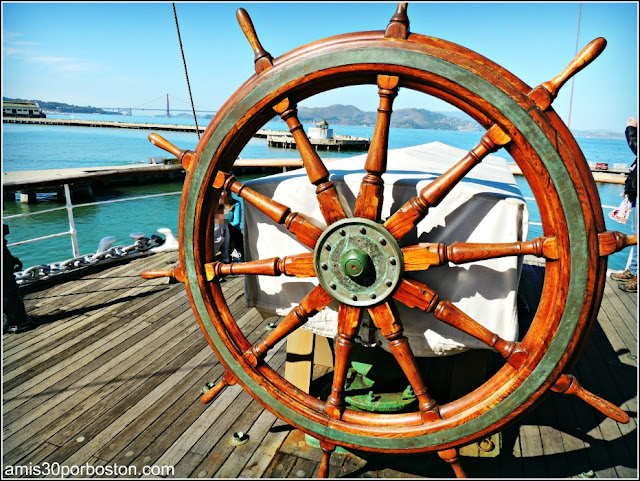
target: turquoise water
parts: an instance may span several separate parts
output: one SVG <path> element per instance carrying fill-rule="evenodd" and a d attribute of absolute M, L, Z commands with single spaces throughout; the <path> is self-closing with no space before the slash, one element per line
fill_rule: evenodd
<path fill-rule="evenodd" d="M 3 124 L 2 141 L 3 172 L 11 171 L 134 164 L 147 162 L 148 157 L 167 154 L 146 140 L 150 131 L 122 129 Z M 131 245 L 130 233 L 142 232 L 149 236 L 156 233 L 158 228 L 167 227 L 178 233 L 179 194 L 133 201 L 76 208 L 74 213 L 79 245 L 81 254 L 94 253 L 102 238 L 111 235 L 117 237 L 116 245 Z M 391 128 L 388 148 L 399 148 L 437 141 L 468 150 L 478 143 L 483 132 L 462 132 Z M 65 231 L 69 229 L 66 210 L 6 221 L 10 228 L 9 243 Z M 12 254 L 21 260 L 25 268 L 39 264 L 61 261 L 72 257 L 70 236 L 56 238 L 10 247 Z M 630 164 L 634 158 L 624 139 L 604 139 L 576 138 L 588 161 Z M 97 201 L 150 194 L 180 192 L 181 182 L 113 188 L 99 195 Z M 252 139 L 241 154 L 241 158 L 300 158 L 296 150 L 269 148 L 265 139 Z M 138 122 L 162 124 L 194 124 L 192 119 L 157 117 L 76 114 L 73 118 Z M 60 205 L 52 195 L 38 194 L 38 204 L 32 205 L 4 201 L 3 216 L 49 209 Z M 165 132 L 157 132 L 182 149 L 194 149 L 198 141 L 196 133 Z M 620 202 L 621 185 L 598 184 L 602 205 L 617 206 Z M 373 127 L 331 125 L 335 133 L 371 138 Z M 609 269 L 624 269 L 628 255 L 628 249 L 609 257 Z M 616 223 L 607 217 L 607 229 L 631 233 L 630 226 Z M 363 152 L 322 152 L 323 158 L 354 156 Z M 517 181 L 525 197 L 532 197 L 531 192 L 523 177 L 517 176 Z M 265 128 L 286 130 L 285 123 L 279 121 L 268 123 Z M 534 202 L 529 202 L 532 221 L 539 221 Z M 539 226 L 531 225 L 529 238 L 541 235 Z M 208 125 L 209 119 L 197 119 L 200 127 Z M 506 152 L 502 151 L 497 154 L 511 160 Z M 71 117 L 53 115 L 49 118 L 67 118 Z"/>

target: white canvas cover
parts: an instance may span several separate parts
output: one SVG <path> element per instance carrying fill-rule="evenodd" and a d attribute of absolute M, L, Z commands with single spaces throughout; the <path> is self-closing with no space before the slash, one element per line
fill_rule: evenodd
<path fill-rule="evenodd" d="M 528 223 L 528 210 L 505 159 L 489 155 L 460 182 L 401 242 L 401 246 L 413 245 L 419 242 L 440 242 L 448 245 L 455 241 L 496 243 L 526 240 Z M 432 267 L 425 271 L 405 273 L 407 277 L 421 281 L 437 293 L 440 299 L 448 300 L 474 319 L 506 340 L 517 340 L 518 332 L 517 311 L 517 290 L 521 267 L 521 257 L 507 257 L 464 264 Z M 387 171 L 383 176 L 385 184 L 382 220 L 386 218 L 433 180 L 464 157 L 466 151 L 437 142 L 389 151 Z M 485 344 L 454 328 L 438 321 L 431 315 L 395 302 L 412 350 L 418 356 L 437 356 L 454 354 L 470 348 L 488 348 Z M 308 248 L 295 239 L 283 226 L 278 225 L 245 201 L 244 243 L 246 260 L 256 260 L 308 252 Z M 300 279 L 290 277 L 246 276 L 245 298 L 248 305 L 268 315 L 286 315 L 318 282 L 316 278 Z M 304 168 L 253 180 L 246 183 L 251 188 L 324 224 L 315 194 L 315 187 L 310 182 Z M 352 212 L 364 173 L 365 155 L 325 163 L 344 202 Z M 336 337 L 338 302 L 334 302 L 308 321 L 304 328 L 327 337 Z M 377 333 L 381 346 L 386 348 L 384 339 Z"/>

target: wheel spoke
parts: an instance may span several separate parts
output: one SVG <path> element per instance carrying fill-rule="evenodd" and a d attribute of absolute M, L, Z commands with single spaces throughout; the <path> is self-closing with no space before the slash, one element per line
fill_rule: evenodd
<path fill-rule="evenodd" d="M 316 286 L 310 293 L 305 296 L 299 305 L 292 309 L 278 325 L 264 340 L 260 341 L 250 348 L 244 353 L 244 357 L 255 367 L 266 355 L 268 351 L 294 331 L 304 325 L 308 319 L 316 314 L 330 303 L 332 299 L 324 290 L 321 286 Z"/>
<path fill-rule="evenodd" d="M 630 419 L 628 414 L 617 406 L 606 400 L 583 388 L 576 378 L 570 374 L 562 374 L 556 381 L 551 388 L 552 391 L 571 395 L 575 395 L 608 417 L 623 424 L 629 423 Z"/>
<path fill-rule="evenodd" d="M 444 265 L 448 262 L 459 264 L 501 257 L 529 255 L 543 257 L 547 260 L 558 260 L 557 237 L 538 237 L 530 241 L 506 243 L 471 243 L 455 242 L 448 246 L 442 243 L 423 243 L 403 248 L 404 266 L 404 271 L 412 271 L 425 270 L 432 266 Z"/>
<path fill-rule="evenodd" d="M 551 104 L 556 97 L 560 89 L 570 78 L 583 69 L 599 56 L 606 46 L 606 40 L 600 37 L 593 40 L 579 52 L 576 56 L 561 73 L 549 81 L 543 83 L 532 90 L 527 96 L 534 101 L 540 110 L 546 110 Z"/>
<path fill-rule="evenodd" d="M 456 478 L 467 478 L 466 474 L 461 464 L 459 457 L 459 453 L 458 448 L 452 448 L 444 450 L 437 451 L 438 456 L 451 466 L 455 474 Z"/>
<path fill-rule="evenodd" d="M 419 371 L 415 357 L 409 345 L 408 339 L 403 334 L 403 328 L 401 322 L 394 314 L 389 303 L 384 303 L 368 309 L 371 318 L 376 327 L 380 330 L 382 334 L 389 342 L 389 348 L 400 366 L 412 387 L 416 396 L 418 399 L 422 420 L 426 422 L 440 419 L 439 407 L 437 403 L 429 394 L 426 386 Z"/>
<path fill-rule="evenodd" d="M 394 76 L 378 75 L 378 83 L 380 100 L 375 128 L 365 164 L 365 169 L 367 173 L 362 180 L 354 211 L 354 216 L 379 221 L 382 207 L 384 186 L 382 176 L 386 171 L 389 131 L 393 101 L 398 91 L 399 78 Z"/>
<path fill-rule="evenodd" d="M 336 221 L 346 217 L 343 206 L 341 205 L 336 187 L 333 182 L 328 179 L 330 175 L 323 162 L 318 155 L 308 138 L 298 118 L 297 109 L 296 104 L 290 102 L 288 98 L 275 105 L 274 109 L 287 124 L 292 134 L 311 183 L 317 187 L 316 194 L 322 214 L 328 225 Z"/>
<path fill-rule="evenodd" d="M 261 260 L 226 264 L 221 262 L 214 262 L 205 264 L 206 279 L 210 281 L 218 277 L 226 275 L 258 275 L 277 276 L 282 275 L 305 278 L 308 277 L 315 277 L 315 272 L 313 262 L 313 252 L 304 253 L 280 258 L 277 257 Z"/>
<path fill-rule="evenodd" d="M 251 46 L 254 52 L 254 61 L 256 74 L 260 74 L 273 66 L 273 58 L 262 46 L 256 34 L 255 28 L 249 15 L 243 8 L 239 8 L 236 13 L 236 16 L 240 26 Z"/>
<path fill-rule="evenodd" d="M 633 245 L 637 245 L 637 234 L 629 235 L 616 231 L 607 231 L 598 234 L 599 246 L 599 256 L 607 256 L 620 251 L 625 248 Z"/>
<path fill-rule="evenodd" d="M 337 419 L 340 418 L 345 407 L 344 396 L 344 389 L 352 353 L 359 327 L 362 313 L 361 309 L 343 304 L 341 303 L 338 315 L 338 337 L 335 343 L 335 352 L 334 373 L 331 393 L 327 401 L 325 408 L 325 412 L 330 416 Z"/>
<path fill-rule="evenodd" d="M 462 311 L 449 301 L 440 301 L 435 309 L 433 313 L 435 318 L 460 330 L 472 336 L 497 350 L 507 361 L 515 367 L 519 367 L 527 355 L 526 351 L 521 347 L 519 343 L 505 340 L 476 321 Z"/>
<path fill-rule="evenodd" d="M 493 125 L 482 138 L 479 144 L 467 153 L 464 158 L 420 191 L 419 195 L 409 200 L 396 212 L 384 222 L 384 226 L 388 229 L 395 238 L 399 240 L 416 226 L 424 217 L 430 208 L 437 206 L 452 189 L 464 178 L 473 167 L 479 163 L 489 154 L 496 151 L 511 140 L 497 125 Z"/>
<path fill-rule="evenodd" d="M 495 349 L 514 367 L 519 367 L 528 355 L 519 343 L 505 340 L 476 321 L 462 311 L 449 301 L 439 299 L 435 292 L 422 283 L 414 280 L 404 280 L 394 295 L 395 299 L 412 308 L 417 308 L 425 312 L 432 312 L 435 318 L 464 332 Z"/>
<path fill-rule="evenodd" d="M 292 212 L 290 207 L 284 205 L 257 192 L 241 183 L 232 175 L 219 172 L 214 183 L 214 188 L 222 188 L 230 190 L 265 214 L 275 222 L 283 225 L 303 244 L 313 249 L 323 229 L 317 225 L 315 221 L 298 212 Z"/>

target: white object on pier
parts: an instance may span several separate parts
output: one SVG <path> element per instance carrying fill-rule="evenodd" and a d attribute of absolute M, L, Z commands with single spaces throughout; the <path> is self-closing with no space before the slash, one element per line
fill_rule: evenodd
<path fill-rule="evenodd" d="M 449 245 L 454 241 L 492 243 L 521 241 L 527 238 L 529 216 L 526 204 L 505 159 L 495 156 L 487 156 L 417 225 L 417 229 L 403 238 L 401 245 L 411 245 L 421 242 L 440 242 Z M 457 265 L 433 267 L 425 271 L 411 272 L 409 276 L 428 285 L 443 299 L 450 301 L 468 315 L 507 341 L 518 340 L 517 292 L 523 258 L 512 256 Z M 388 151 L 388 170 L 383 176 L 385 183 L 382 218 L 386 218 L 433 180 L 464 157 L 467 151 L 436 142 L 413 147 Z M 413 351 L 417 356 L 437 356 L 454 354 L 468 349 L 487 348 L 485 344 L 454 328 L 436 320 L 432 315 L 396 303 Z M 245 294 L 248 305 L 276 315 L 286 315 L 318 283 L 316 278 L 246 276 Z M 265 259 L 307 252 L 308 248 L 296 240 L 283 226 L 277 225 L 249 204 L 245 202 L 245 260 Z M 310 183 L 304 168 L 246 182 L 252 189 L 316 220 L 323 219 L 315 194 L 316 187 Z M 332 173 L 331 178 L 352 209 L 364 174 L 366 154 L 326 165 Z M 308 321 L 304 328 L 327 337 L 335 337 L 337 333 L 337 301 L 330 305 Z M 377 338 L 384 348 L 387 341 Z"/>
<path fill-rule="evenodd" d="M 177 238 L 174 235 L 170 228 L 163 227 L 156 230 L 165 236 L 165 241 L 161 246 L 154 247 L 149 250 L 154 253 L 170 251 L 177 251 L 179 247 L 179 243 Z"/>

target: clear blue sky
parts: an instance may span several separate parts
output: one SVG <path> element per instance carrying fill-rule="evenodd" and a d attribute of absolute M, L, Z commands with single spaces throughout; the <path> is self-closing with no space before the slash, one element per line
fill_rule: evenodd
<path fill-rule="evenodd" d="M 167 92 L 173 108 L 190 109 L 190 105 L 171 3 L 18 3 L 2 2 L 2 94 L 7 97 L 37 99 L 103 107 L 165 107 Z M 235 19 L 235 10 L 241 6 L 250 13 L 263 46 L 275 57 L 301 45 L 335 34 L 384 29 L 395 10 L 396 3 L 324 3 L 320 2 L 292 3 L 176 2 L 176 8 L 196 109 L 217 110 L 253 72 L 253 54 Z M 470 48 L 502 65 L 532 87 L 557 75 L 575 55 L 579 2 L 509 3 L 409 3 L 410 31 L 442 38 Z M 600 35 L 609 42 L 605 52 L 590 66 L 576 76 L 570 128 L 624 130 L 626 117 L 638 115 L 638 6 L 636 2 L 582 2 L 579 49 Z M 324 106 L 338 103 L 355 105 L 364 110 L 375 110 L 378 101 L 375 87 L 367 86 L 326 93 L 305 102 L 305 106 Z M 441 111 L 454 109 L 438 100 L 404 90 L 398 95 L 394 108 L 413 107 Z M 567 123 L 571 83 L 566 84 L 553 106 Z"/>

